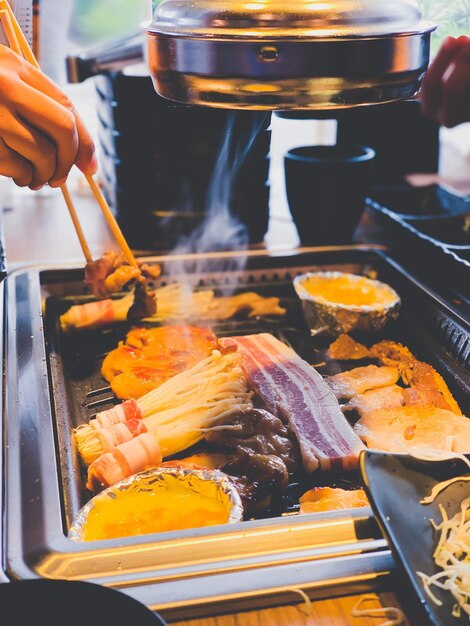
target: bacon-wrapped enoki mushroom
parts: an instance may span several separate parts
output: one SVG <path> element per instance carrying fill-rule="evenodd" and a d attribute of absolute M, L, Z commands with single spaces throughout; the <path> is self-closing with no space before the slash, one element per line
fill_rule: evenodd
<path fill-rule="evenodd" d="M 259 316 L 284 316 L 287 310 L 280 306 L 280 299 L 276 297 L 265 298 L 254 292 L 248 292 L 228 297 L 217 298 L 213 291 L 205 289 L 193 291 L 189 285 L 175 283 L 159 287 L 152 294 L 158 304 L 157 312 L 147 317 L 153 321 L 160 322 L 169 320 L 178 321 L 183 320 L 187 321 L 194 320 L 202 321 L 225 320 L 235 316 L 242 315 L 252 318 Z M 60 317 L 61 328 L 66 332 L 70 332 L 96 328 L 116 322 L 125 321 L 131 317 L 129 310 L 132 305 L 133 294 L 129 293 L 122 297 L 75 305 Z"/>
<path fill-rule="evenodd" d="M 135 438 L 120 444 L 109 452 L 101 455 L 88 469 L 88 475 L 87 488 L 93 491 L 98 491 L 138 472 L 158 465 L 162 460 L 162 456 L 157 439 L 152 435 L 148 433 L 143 433 Z"/>
<path fill-rule="evenodd" d="M 211 356 L 197 364 L 189 370 L 180 373 L 137 401 L 131 400 L 99 414 L 88 424 L 78 427 L 74 434 L 80 456 L 88 467 L 88 488 L 93 491 L 114 484 L 116 477 L 131 469 L 133 473 L 147 469 L 147 457 L 134 458 L 132 465 L 120 463 L 119 451 L 132 442 L 153 436 L 163 457 L 171 456 L 198 443 L 215 423 L 252 408 L 252 394 L 248 391 L 246 380 L 240 366 L 240 356 L 235 353 L 223 354 L 215 349 Z"/>

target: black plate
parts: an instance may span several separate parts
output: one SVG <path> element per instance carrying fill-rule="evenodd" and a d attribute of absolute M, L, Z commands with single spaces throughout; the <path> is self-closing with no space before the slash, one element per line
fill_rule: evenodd
<path fill-rule="evenodd" d="M 468 474 L 468 467 L 460 460 L 425 462 L 406 455 L 367 451 L 360 454 L 360 469 L 365 489 L 378 522 L 389 543 L 398 566 L 405 574 L 417 599 L 416 608 L 423 616 L 419 623 L 435 626 L 457 626 L 469 623 L 468 618 L 465 614 L 459 619 L 452 617 L 451 613 L 454 602 L 452 594 L 433 587 L 433 592 L 444 604 L 438 607 L 426 594 L 417 571 L 433 574 L 441 570 L 434 563 L 432 555 L 437 544 L 438 534 L 431 526 L 430 519 L 440 521 L 442 518 L 438 508 L 440 503 L 445 507 L 450 518 L 459 511 L 461 502 L 469 493 L 469 483 L 462 481 L 453 483 L 438 496 L 432 504 L 424 505 L 419 501 L 428 495 L 435 484 L 453 477 Z"/>
<path fill-rule="evenodd" d="M 116 589 L 85 581 L 37 579 L 15 581 L 0 585 L 0 604 L 5 625 L 31 626 L 47 624 L 47 626 L 102 626 L 106 624 L 124 624 L 144 626 L 168 626 L 161 617 L 134 598 Z"/>

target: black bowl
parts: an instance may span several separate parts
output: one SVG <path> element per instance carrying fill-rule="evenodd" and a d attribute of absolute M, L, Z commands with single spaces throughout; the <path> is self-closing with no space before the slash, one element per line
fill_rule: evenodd
<path fill-rule="evenodd" d="M 89 582 L 41 579 L 32 579 L 0 584 L 0 604 L 2 615 L 2 624 L 24 626 L 48 624 L 46 626 L 101 626 L 105 624 L 151 626 L 167 626 L 160 616 L 132 597 L 120 591 Z"/>
<path fill-rule="evenodd" d="M 290 211 L 298 231 L 301 242 L 305 245 L 332 245 L 352 243 L 354 233 L 364 209 L 364 203 L 371 180 L 375 151 L 368 147 L 357 145 L 337 145 L 332 146 L 306 146 L 294 148 L 287 152 L 284 160 L 287 197 Z"/>

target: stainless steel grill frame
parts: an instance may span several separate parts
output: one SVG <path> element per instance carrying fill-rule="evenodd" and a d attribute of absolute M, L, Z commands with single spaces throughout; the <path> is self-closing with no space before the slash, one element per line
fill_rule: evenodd
<path fill-rule="evenodd" d="M 5 385 L 4 394 L 4 462 L 5 514 L 3 568 L 8 579 L 40 577 L 87 580 L 119 588 L 171 619 L 193 617 L 230 610 L 299 601 L 292 588 L 301 588 L 314 597 L 365 591 L 390 585 L 389 575 L 394 562 L 370 509 L 262 519 L 229 526 L 81 544 L 66 539 L 69 518 L 80 504 L 80 470 L 72 443 L 70 414 L 58 416 L 57 409 L 71 403 L 60 377 L 51 374 L 60 366 L 49 346 L 44 326 L 51 322 L 43 316 L 48 298 L 83 294 L 82 268 L 75 266 L 67 268 L 45 267 L 26 268 L 11 274 L 6 281 Z M 194 284 L 238 284 L 252 287 L 255 281 L 287 280 L 306 268 L 341 268 L 350 271 L 380 267 L 379 274 L 394 282 L 406 304 L 403 313 L 410 328 L 437 369 L 446 376 L 458 398 L 470 405 L 468 340 L 470 321 L 408 274 L 380 248 L 359 246 L 270 253 L 259 251 L 248 254 L 248 266 L 244 270 L 190 276 Z M 153 257 L 168 270 L 174 259 Z M 213 257 L 231 259 L 230 254 Z"/>

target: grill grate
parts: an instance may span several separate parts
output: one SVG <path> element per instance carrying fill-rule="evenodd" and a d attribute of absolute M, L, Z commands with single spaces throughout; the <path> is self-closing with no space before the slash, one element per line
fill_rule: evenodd
<path fill-rule="evenodd" d="M 461 402 L 470 400 L 463 391 L 464 374 L 458 369 L 468 357 L 468 333 L 464 349 L 462 329 L 432 299 L 430 295 L 419 291 L 414 284 L 408 284 L 407 277 L 375 258 L 375 263 L 368 262 L 356 263 L 294 264 L 290 267 L 250 268 L 208 273 L 195 272 L 184 279 L 196 289 L 214 289 L 218 295 L 253 290 L 264 296 L 278 296 L 288 313 L 282 318 L 237 319 L 212 324 L 213 331 L 220 337 L 265 332 L 270 332 L 289 345 L 303 358 L 324 374 L 338 373 L 339 363 L 325 363 L 325 350 L 329 342 L 311 337 L 303 316 L 301 304 L 294 291 L 292 281 L 294 277 L 307 271 L 324 270 L 337 270 L 376 276 L 392 285 L 403 297 L 403 313 L 398 322 L 389 326 L 383 337 L 405 342 L 416 355 L 431 363 L 444 375 Z M 124 338 L 130 326 L 123 322 L 105 330 L 66 336 L 58 332 L 58 318 L 70 305 L 86 301 L 89 297 L 64 298 L 55 296 L 48 299 L 46 313 L 49 348 L 57 357 L 52 361 L 59 366 L 51 369 L 52 378 L 59 381 L 59 388 L 66 388 L 66 398 L 54 397 L 59 428 L 59 446 L 70 449 L 66 465 L 80 466 L 70 442 L 70 428 L 86 422 L 99 411 L 110 407 L 117 402 L 109 385 L 105 385 L 100 373 L 102 359 Z M 296 511 L 299 506 L 293 504 L 300 491 L 318 484 L 331 484 L 331 477 L 316 476 L 307 478 L 305 483 L 292 484 L 281 513 Z M 78 470 L 82 480 L 77 482 L 75 497 L 67 500 L 74 503 L 67 516 L 71 520 L 88 497 L 83 491 L 84 475 L 83 468 Z M 359 485 L 359 476 L 340 476 L 335 484 Z M 177 281 L 181 278 L 176 272 L 171 277 L 156 281 L 155 287 Z M 64 472 L 69 473 L 70 467 L 64 467 Z M 268 515 L 280 513 L 269 511 Z"/>

